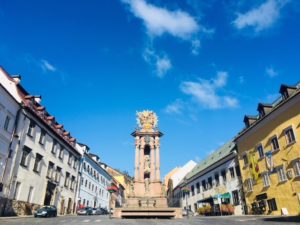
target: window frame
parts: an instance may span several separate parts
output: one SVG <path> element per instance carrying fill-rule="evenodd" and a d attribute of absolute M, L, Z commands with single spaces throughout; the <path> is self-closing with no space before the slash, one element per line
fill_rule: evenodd
<path fill-rule="evenodd" d="M 263 174 L 262 172 L 263 183 L 264 187 L 270 187 L 271 186 L 270 177 L 268 172 L 264 172 Z"/>
<path fill-rule="evenodd" d="M 257 153 L 258 151 L 259 159 L 263 159 L 265 157 L 263 145 L 260 143 L 261 144 L 257 145 L 256 149 Z"/>
<path fill-rule="evenodd" d="M 293 162 L 293 168 L 295 176 L 296 177 L 298 177 L 296 178 L 300 177 L 300 159 L 299 158 L 297 159 Z"/>
<path fill-rule="evenodd" d="M 28 168 L 29 160 L 30 153 L 32 152 L 32 149 L 28 147 L 25 145 L 23 147 L 22 157 L 21 158 L 20 165 L 26 168 Z M 24 156 L 25 151 L 27 154 L 25 155 L 25 159 Z"/>
<path fill-rule="evenodd" d="M 9 132 L 9 127 L 11 119 L 12 120 L 11 116 L 7 115 L 6 116 L 3 128 L 6 132 Z"/>
<path fill-rule="evenodd" d="M 284 132 L 286 140 L 288 146 L 293 144 L 296 143 L 296 136 L 294 131 L 293 126 L 291 126 L 287 127 L 284 131 Z M 292 141 L 288 140 L 291 138 L 289 138 L 290 136 L 288 134 L 289 131 L 293 132 L 291 133 L 293 138 L 293 139 Z"/>
<path fill-rule="evenodd" d="M 37 153 L 36 154 L 33 170 L 34 172 L 39 173 L 41 172 L 41 161 L 43 160 L 43 156 L 41 154 Z"/>
<path fill-rule="evenodd" d="M 287 177 L 286 172 L 284 166 L 278 166 L 276 170 L 278 178 L 278 182 L 281 183 L 286 182 L 288 180 Z M 281 179 L 281 175 L 283 175 L 283 179 Z M 282 173 L 280 172 L 281 170 L 282 172 Z"/>
<path fill-rule="evenodd" d="M 278 135 L 275 135 L 270 138 L 270 142 L 272 149 L 273 152 L 281 150 L 280 149 L 279 140 L 277 136 Z M 278 148 L 274 148 L 274 144 L 273 140 L 277 140 L 276 141 Z"/>

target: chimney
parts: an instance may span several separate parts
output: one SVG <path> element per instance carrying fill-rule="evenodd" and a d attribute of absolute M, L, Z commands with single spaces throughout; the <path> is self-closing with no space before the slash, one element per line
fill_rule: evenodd
<path fill-rule="evenodd" d="M 13 75 L 12 78 L 16 84 L 19 84 L 21 80 L 21 76 L 19 75 Z"/>
<path fill-rule="evenodd" d="M 35 96 L 34 97 L 35 103 L 36 101 L 39 105 L 41 102 L 42 97 L 39 95 Z"/>

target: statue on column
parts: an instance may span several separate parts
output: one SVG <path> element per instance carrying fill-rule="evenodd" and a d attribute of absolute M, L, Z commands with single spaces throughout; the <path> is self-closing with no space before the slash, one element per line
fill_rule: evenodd
<path fill-rule="evenodd" d="M 150 171 L 151 162 L 150 161 L 150 156 L 149 155 L 145 155 L 144 162 L 144 167 L 145 171 Z"/>

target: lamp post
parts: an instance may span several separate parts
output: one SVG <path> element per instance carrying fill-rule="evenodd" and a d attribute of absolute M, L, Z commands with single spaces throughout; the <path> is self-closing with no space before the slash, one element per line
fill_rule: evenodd
<path fill-rule="evenodd" d="M 190 188 L 186 186 L 182 188 L 182 192 L 185 194 L 186 198 L 186 210 L 187 218 L 189 218 L 188 209 L 188 199 L 187 198 L 190 191 Z"/>
<path fill-rule="evenodd" d="M 111 197 L 112 193 L 114 193 L 119 189 L 114 185 L 110 185 L 112 186 L 107 187 L 107 189 L 110 194 L 109 197 L 110 195 L 109 200 L 109 217 L 111 220 Z"/>

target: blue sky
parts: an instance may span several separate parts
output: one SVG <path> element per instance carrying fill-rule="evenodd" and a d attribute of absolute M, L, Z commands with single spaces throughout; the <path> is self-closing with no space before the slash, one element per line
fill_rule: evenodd
<path fill-rule="evenodd" d="M 122 170 L 126 170 L 133 174 L 134 162 L 134 141 L 130 134 L 136 127 L 135 112 L 145 109 L 153 110 L 158 114 L 160 130 L 166 135 L 161 138 L 161 168 L 163 176 L 174 167 L 182 165 L 190 159 L 197 161 L 203 159 L 211 152 L 235 136 L 243 127 L 243 115 L 248 114 L 257 114 L 256 109 L 259 102 L 272 102 L 277 98 L 280 84 L 284 83 L 292 85 L 299 82 L 300 36 L 300 2 L 295 0 L 263 0 L 247 1 L 225 0 L 189 0 L 183 1 L 157 0 L 55 1 L 16 1 L 0 0 L 0 63 L 10 74 L 21 74 L 22 84 L 30 93 L 43 95 L 42 103 L 77 140 L 90 146 L 92 152 L 99 154 L 102 161 Z"/>

